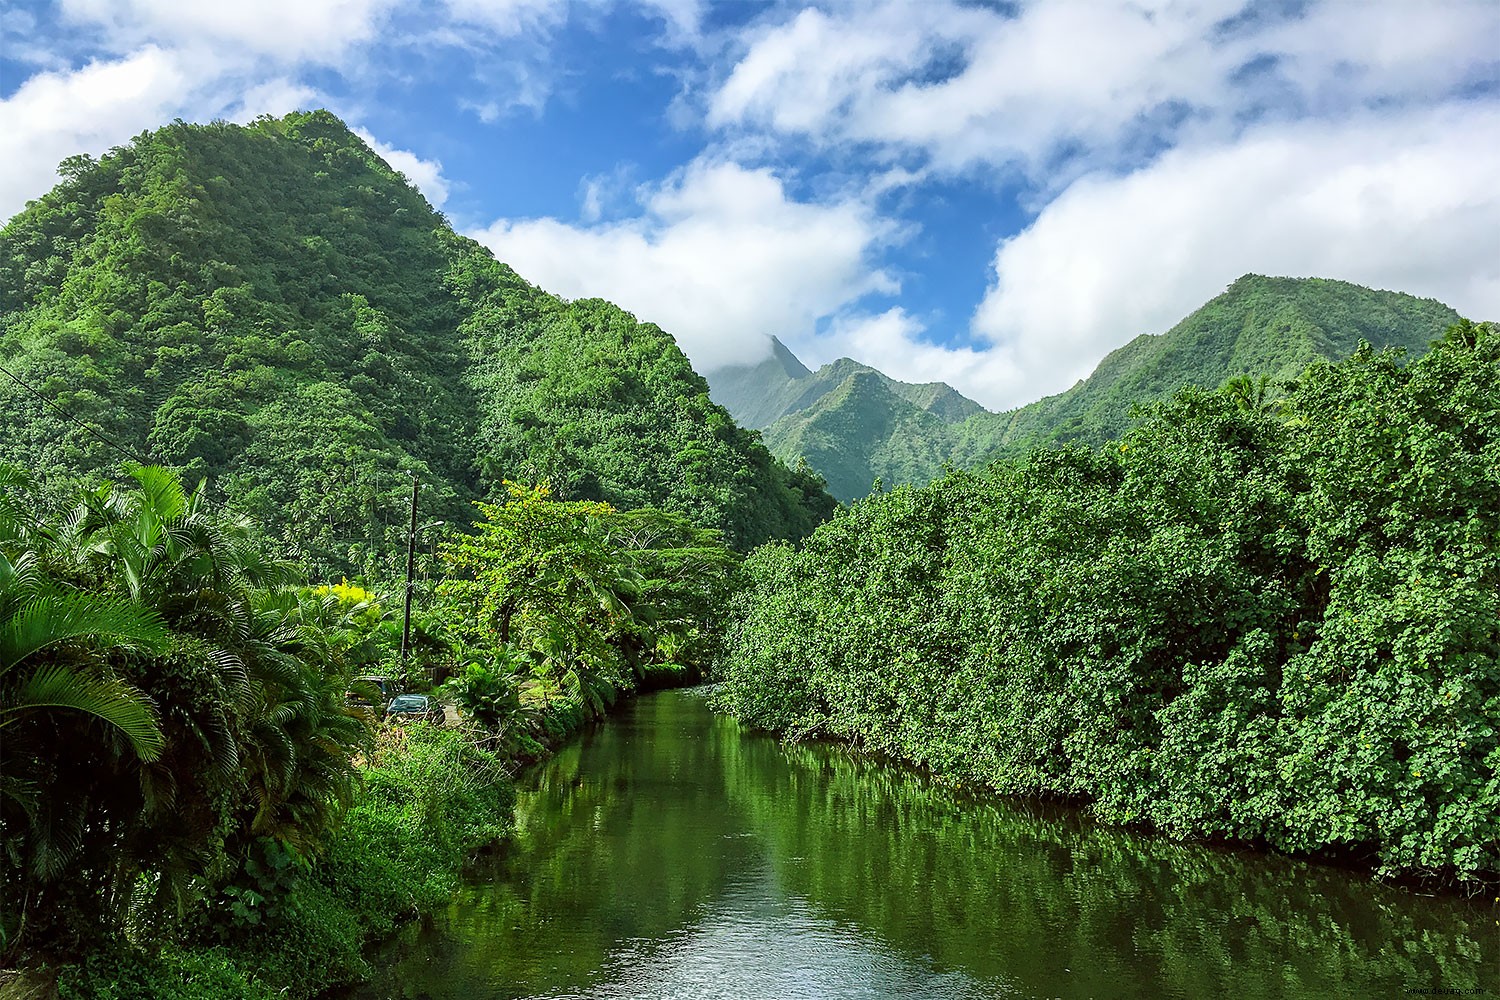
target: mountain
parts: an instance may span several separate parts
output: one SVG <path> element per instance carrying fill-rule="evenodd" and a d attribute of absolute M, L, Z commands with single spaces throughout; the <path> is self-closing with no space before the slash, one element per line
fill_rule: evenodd
<path fill-rule="evenodd" d="M 28 467 L 53 484 L 117 468 L 125 455 L 209 477 L 225 501 L 263 522 L 313 566 L 367 571 L 401 551 L 413 473 L 425 484 L 422 516 L 466 523 L 471 501 L 497 493 L 503 480 L 549 480 L 560 496 L 679 511 L 723 532 L 738 548 L 805 533 L 835 506 L 813 474 L 789 470 L 708 395 L 708 387 L 667 333 L 600 299 L 566 302 L 529 284 L 478 244 L 457 234 L 410 185 L 332 115 L 319 110 L 251 124 L 168 125 L 96 160 L 81 156 L 63 162 L 60 184 L 0 229 L 0 361 L 15 379 L 0 379 L 0 460 Z"/>
<path fill-rule="evenodd" d="M 772 356 L 755 365 L 725 367 L 707 373 L 713 397 L 745 426 L 760 430 L 770 426 L 777 418 L 798 407 L 800 389 L 814 374 L 774 336 L 771 340 Z"/>
<path fill-rule="evenodd" d="M 708 374 L 713 396 L 745 425 L 761 430 L 770 449 L 790 463 L 802 458 L 826 480 L 831 493 L 844 501 L 866 495 L 877 477 L 890 484 L 927 480 L 940 471 L 952 452 L 948 426 L 987 411 L 945 383 L 909 384 L 892 379 L 875 369 L 844 357 L 811 372 L 779 340 L 772 338 L 772 357 L 757 364 L 721 368 Z"/>
<path fill-rule="evenodd" d="M 1378 348 L 1399 347 L 1419 356 L 1460 316 L 1451 308 L 1434 300 L 1322 278 L 1268 277 L 1250 274 L 1239 278 L 1223 292 L 1162 335 L 1141 335 L 1104 358 L 1093 373 L 1068 390 L 1006 413 L 978 418 L 963 430 L 969 455 L 978 459 L 1022 452 L 1037 445 L 1076 441 L 1098 443 L 1116 437 L 1129 426 L 1132 405 L 1166 398 L 1186 384 L 1215 388 L 1236 375 L 1267 376 L 1276 381 L 1294 378 L 1314 359 L 1338 360 L 1350 355 L 1363 340 Z"/>
<path fill-rule="evenodd" d="M 768 361 L 708 373 L 715 397 L 744 423 L 761 431 L 771 450 L 789 464 L 802 459 L 827 479 L 830 492 L 844 500 L 865 495 L 877 476 L 887 485 L 932 480 L 948 465 L 967 469 L 1043 446 L 1075 442 L 1095 445 L 1118 436 L 1130 425 L 1133 405 L 1165 399 L 1187 384 L 1214 388 L 1239 375 L 1285 380 L 1295 377 L 1314 359 L 1341 360 L 1365 340 L 1377 347 L 1400 347 L 1418 356 L 1460 316 L 1438 301 L 1328 279 L 1245 276 L 1164 334 L 1143 334 L 1107 356 L 1090 376 L 1066 391 L 1008 412 L 992 413 L 941 382 L 910 386 L 846 358 L 811 372 L 777 340 Z"/>

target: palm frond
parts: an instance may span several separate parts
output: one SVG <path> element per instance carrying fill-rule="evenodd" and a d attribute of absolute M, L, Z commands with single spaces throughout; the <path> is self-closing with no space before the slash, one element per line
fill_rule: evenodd
<path fill-rule="evenodd" d="M 117 645 L 136 645 L 160 651 L 168 644 L 168 632 L 154 613 L 131 602 L 80 593 L 54 593 L 37 596 L 27 602 L 7 621 L 0 625 L 0 675 L 29 656 L 51 645 L 76 639 L 95 638 Z"/>
<path fill-rule="evenodd" d="M 144 466 L 137 465 L 127 468 L 128 473 L 139 485 L 145 502 L 141 506 L 148 508 L 153 516 L 163 521 L 170 521 L 183 516 L 189 504 L 179 475 L 171 470 L 160 466 Z"/>
<path fill-rule="evenodd" d="M 149 702 L 142 692 L 116 679 L 89 675 L 64 664 L 48 664 L 37 669 L 20 687 L 8 704 L 0 708 L 0 728 L 4 728 L 24 714 L 46 708 L 78 711 L 95 717 L 118 730 L 130 743 L 138 757 L 145 761 L 157 760 L 166 742 Z"/>

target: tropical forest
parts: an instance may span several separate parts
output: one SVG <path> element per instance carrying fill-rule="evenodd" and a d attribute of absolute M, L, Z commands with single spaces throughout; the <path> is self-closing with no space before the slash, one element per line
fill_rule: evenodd
<path fill-rule="evenodd" d="M 1139 333 L 1064 394 L 994 412 L 942 382 L 905 382 L 846 358 L 811 369 L 778 339 L 764 360 L 698 372 L 671 332 L 604 299 L 543 291 L 456 227 L 368 141 L 327 110 L 233 121 L 170 122 L 99 155 L 79 154 L 0 231 L 0 998 L 747 997 L 1295 997 L 1500 991 L 1500 326 L 1432 300 L 1330 279 L 1245 275 L 1168 331 Z"/>

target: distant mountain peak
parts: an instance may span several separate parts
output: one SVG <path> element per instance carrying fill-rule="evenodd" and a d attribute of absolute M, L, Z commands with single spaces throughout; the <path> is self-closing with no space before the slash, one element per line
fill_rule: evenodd
<path fill-rule="evenodd" d="M 1131 405 L 1166 398 L 1187 383 L 1213 388 L 1238 374 L 1292 377 L 1315 358 L 1340 359 L 1362 340 L 1419 353 L 1458 316 L 1439 302 L 1325 278 L 1293 278 L 1247 273 L 1166 332 L 1141 334 L 1105 357 L 1090 376 L 1063 392 L 1007 413 L 992 414 L 945 383 L 907 384 L 851 359 L 842 357 L 811 372 L 773 337 L 773 357 L 757 365 L 721 370 L 708 376 L 714 397 L 746 425 L 760 429 L 773 452 L 789 462 L 801 455 L 828 480 L 830 491 L 843 500 L 862 495 L 877 476 L 889 485 L 930 480 L 947 465 L 971 469 L 999 456 L 1021 454 L 1038 444 L 1099 443 L 1126 429 Z"/>
<path fill-rule="evenodd" d="M 772 360 L 779 365 L 781 369 L 788 378 L 799 379 L 812 375 L 812 371 L 808 368 L 777 337 L 771 336 L 772 350 Z"/>

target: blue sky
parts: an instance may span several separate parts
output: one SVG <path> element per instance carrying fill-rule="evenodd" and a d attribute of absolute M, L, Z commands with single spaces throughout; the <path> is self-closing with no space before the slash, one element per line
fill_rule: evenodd
<path fill-rule="evenodd" d="M 702 370 L 759 357 L 774 334 L 812 364 L 847 354 L 907 380 L 943 379 L 995 409 L 1064 389 L 1135 334 L 1162 331 L 1246 272 L 1327 276 L 1439 298 L 1475 318 L 1500 318 L 1500 4 L 1479 0 L 1293 2 L 1078 0 L 983 4 L 933 0 L 812 5 L 691 0 L 267 0 L 254 4 L 190 4 L 172 0 L 62 0 L 0 9 L 0 216 L 7 217 L 53 184 L 56 162 L 76 152 L 99 153 L 171 118 L 203 121 L 326 106 L 348 121 L 462 230 L 549 291 L 610 298 L 672 332 Z"/>

